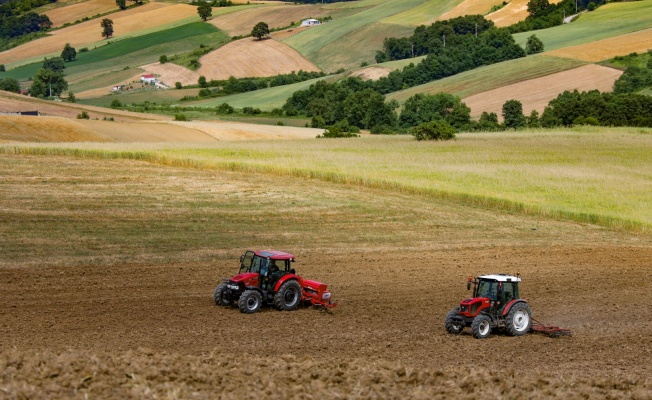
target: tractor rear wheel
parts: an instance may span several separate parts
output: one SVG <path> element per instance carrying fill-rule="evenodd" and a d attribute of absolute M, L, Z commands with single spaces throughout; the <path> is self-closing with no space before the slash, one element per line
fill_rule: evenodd
<path fill-rule="evenodd" d="M 221 306 L 227 306 L 231 305 L 231 301 L 225 297 L 226 291 L 226 284 L 222 283 L 215 288 L 213 297 L 214 299 L 215 304 Z"/>
<path fill-rule="evenodd" d="M 511 307 L 505 318 L 505 328 L 508 334 L 512 336 L 520 336 L 528 333 L 531 327 L 531 311 L 527 303 L 519 302 Z"/>
<path fill-rule="evenodd" d="M 301 297 L 301 287 L 298 281 L 294 280 L 289 280 L 282 284 L 280 288 L 274 295 L 274 304 L 277 309 L 285 311 L 292 311 L 297 309 L 299 305 Z"/>
<path fill-rule="evenodd" d="M 459 308 L 455 308 L 450 310 L 445 319 L 445 327 L 448 332 L 452 334 L 460 334 L 463 330 L 465 325 L 464 322 L 460 321 L 459 316 L 458 318 L 459 312 Z"/>
<path fill-rule="evenodd" d="M 473 320 L 471 327 L 473 335 L 476 339 L 482 339 L 486 338 L 490 335 L 491 329 L 491 319 L 488 315 L 480 314 Z"/>
<path fill-rule="evenodd" d="M 254 313 L 260 310 L 262 303 L 262 296 L 258 291 L 254 290 L 245 290 L 243 294 L 239 297 L 238 304 L 239 308 L 242 313 Z"/>

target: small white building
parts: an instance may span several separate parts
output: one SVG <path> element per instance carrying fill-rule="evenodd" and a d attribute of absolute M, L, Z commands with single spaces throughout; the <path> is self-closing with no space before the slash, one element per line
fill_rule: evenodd
<path fill-rule="evenodd" d="M 145 74 L 141 76 L 141 82 L 149 84 L 154 83 L 157 81 L 155 75 L 153 74 Z"/>
<path fill-rule="evenodd" d="M 300 27 L 308 27 L 315 26 L 320 24 L 320 21 L 316 19 L 307 19 L 302 21 Z"/>

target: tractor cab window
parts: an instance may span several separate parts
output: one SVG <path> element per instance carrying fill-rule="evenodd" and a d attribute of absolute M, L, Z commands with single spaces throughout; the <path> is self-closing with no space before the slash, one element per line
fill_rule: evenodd
<path fill-rule="evenodd" d="M 256 273 L 260 273 L 262 269 L 265 273 L 266 272 L 268 259 L 266 258 L 256 256 L 256 257 L 253 258 L 253 261 L 249 270 L 249 272 Z"/>
<path fill-rule="evenodd" d="M 478 285 L 476 297 L 486 297 L 496 301 L 497 298 L 497 290 L 498 282 L 496 281 L 484 280 L 480 280 Z"/>
<path fill-rule="evenodd" d="M 502 293 L 503 301 L 506 302 L 506 303 L 519 297 L 518 290 L 518 286 L 512 282 L 505 282 L 504 284 L 503 282 Z"/>
<path fill-rule="evenodd" d="M 243 273 L 248 272 L 251 266 L 254 255 L 254 251 L 247 251 L 246 253 L 241 256 L 241 264 L 240 271 L 238 272 Z"/>

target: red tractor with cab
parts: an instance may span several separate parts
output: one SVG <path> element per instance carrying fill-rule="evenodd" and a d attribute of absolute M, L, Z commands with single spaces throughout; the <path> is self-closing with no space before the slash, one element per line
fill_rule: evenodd
<path fill-rule="evenodd" d="M 240 258 L 240 269 L 238 275 L 229 279 L 225 279 L 215 288 L 213 297 L 216 305 L 225 306 L 237 305 L 242 313 L 255 313 L 264 305 L 271 305 L 280 310 L 290 311 L 295 310 L 303 303 L 315 306 L 331 308 L 335 306 L 326 284 L 310 280 L 304 279 L 291 267 L 291 263 L 295 261 L 295 256 L 286 252 L 271 250 L 252 251 L 248 250 Z"/>
<path fill-rule="evenodd" d="M 460 334 L 466 326 L 470 326 L 473 336 L 478 339 L 487 338 L 493 329 L 502 329 L 511 336 L 520 336 L 529 332 L 532 327 L 532 313 L 526 300 L 519 297 L 518 283 L 522 280 L 519 275 L 515 276 L 500 274 L 495 274 L 468 278 L 467 291 L 473 286 L 473 297 L 461 301 L 460 305 L 449 312 L 445 319 L 445 327 L 448 332 L 454 334 Z"/>

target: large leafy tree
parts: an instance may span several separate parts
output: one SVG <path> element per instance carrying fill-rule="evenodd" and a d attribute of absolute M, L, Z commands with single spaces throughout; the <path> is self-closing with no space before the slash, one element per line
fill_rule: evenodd
<path fill-rule="evenodd" d="M 37 97 L 49 97 L 58 96 L 69 88 L 64 76 L 63 71 L 65 68 L 63 59 L 59 57 L 49 59 L 45 59 L 42 67 L 36 74 L 30 88 L 30 95 Z"/>
<path fill-rule="evenodd" d="M 109 38 L 113 35 L 114 31 L 113 26 L 113 22 L 111 19 L 105 18 L 101 21 L 102 32 L 102 36 L 108 39 Z"/>
<path fill-rule="evenodd" d="M 20 85 L 18 81 L 16 79 L 12 78 L 3 78 L 5 79 L 0 79 L 0 90 L 12 92 L 16 93 L 20 92 Z"/>
<path fill-rule="evenodd" d="M 127 8 L 126 4 L 126 0 L 116 0 L 116 4 L 121 10 L 125 10 Z"/>
<path fill-rule="evenodd" d="M 532 54 L 539 53 L 544 51 L 544 45 L 542 41 L 533 34 L 529 37 L 528 37 L 525 50 L 527 55 Z"/>
<path fill-rule="evenodd" d="M 270 31 L 268 24 L 264 22 L 258 22 L 260 23 L 256 24 L 252 30 L 251 34 L 255 37 L 260 40 L 268 35 L 269 35 Z"/>
<path fill-rule="evenodd" d="M 75 48 L 73 47 L 68 43 L 66 43 L 63 50 L 61 54 L 61 58 L 65 61 L 70 62 L 70 61 L 74 61 L 76 58 L 77 53 Z"/>
<path fill-rule="evenodd" d="M 205 2 L 207 1 L 202 1 L 197 8 L 197 11 L 200 17 L 203 21 L 205 21 L 210 17 L 212 16 L 212 8 L 211 3 Z"/>

